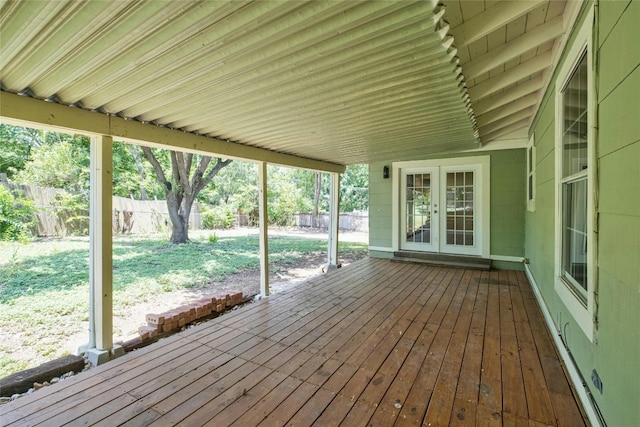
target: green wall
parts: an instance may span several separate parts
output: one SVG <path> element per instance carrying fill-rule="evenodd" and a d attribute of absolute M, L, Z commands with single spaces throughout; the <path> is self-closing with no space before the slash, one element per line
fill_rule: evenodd
<path fill-rule="evenodd" d="M 555 212 L 554 191 L 555 187 L 554 84 L 549 89 L 533 124 L 537 154 L 536 163 L 536 211 L 526 213 L 525 255 L 530 259 L 530 270 L 549 310 L 608 425 L 613 426 L 637 426 L 640 408 L 640 370 L 637 365 L 640 355 L 640 82 L 640 1 L 601 1 L 596 11 L 596 23 L 594 27 L 597 100 L 597 136 L 595 140 L 598 164 L 597 180 L 599 224 L 597 237 L 598 327 L 594 343 L 587 338 L 554 291 L 554 254 L 556 247 L 554 228 Z M 596 369 L 604 385 L 602 394 L 592 385 L 591 372 Z"/>
<path fill-rule="evenodd" d="M 375 163 L 369 165 L 369 246 L 388 248 L 392 247 L 392 178 L 383 179 L 383 167 L 388 166 L 391 170 L 391 163 Z M 381 257 L 389 257 L 393 255 L 385 252 L 372 251 L 370 255 Z"/>
<path fill-rule="evenodd" d="M 422 160 L 457 157 L 469 157 L 477 155 L 487 155 L 491 156 L 490 181 L 491 202 L 490 207 L 490 254 L 517 257 L 524 257 L 524 234 L 526 202 L 525 183 L 526 150 L 522 149 L 508 150 L 466 153 L 444 156 L 431 156 Z M 374 248 L 392 248 L 392 179 L 383 179 L 383 169 L 385 165 L 391 167 L 391 163 L 375 163 L 370 165 L 369 174 L 370 185 L 369 200 L 369 235 L 370 255 L 374 257 L 391 257 L 391 252 L 378 251 Z M 522 264 L 496 261 L 493 267 L 521 269 Z"/>

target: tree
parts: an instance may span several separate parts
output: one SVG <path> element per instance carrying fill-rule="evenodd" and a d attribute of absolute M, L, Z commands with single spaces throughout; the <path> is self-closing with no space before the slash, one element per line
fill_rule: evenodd
<path fill-rule="evenodd" d="M 38 186 L 60 188 L 75 193 L 83 192 L 88 194 L 89 186 L 89 138 L 83 137 L 70 137 L 61 139 L 57 138 L 55 142 L 46 143 L 30 150 L 30 160 L 25 163 L 24 168 L 15 175 L 15 180 L 21 183 Z"/>
<path fill-rule="evenodd" d="M 30 156 L 32 145 L 28 139 L 24 137 L 24 128 L 2 124 L 0 124 L 0 173 L 6 173 L 10 178 L 18 171 L 23 169 Z"/>
<path fill-rule="evenodd" d="M 340 191 L 340 196 L 341 212 L 365 211 L 368 210 L 368 186 L 369 176 L 368 165 L 361 164 L 359 165 L 349 165 L 341 176 Z"/>
<path fill-rule="evenodd" d="M 164 184 L 160 185 L 155 178 L 155 173 L 153 167 L 149 162 L 145 160 L 142 150 L 140 146 L 123 142 L 113 141 L 113 194 L 117 196 L 126 197 L 138 200 L 159 199 L 163 199 L 165 193 L 164 188 Z M 167 171 L 170 167 L 168 156 L 162 156 L 160 162 Z"/>
<path fill-rule="evenodd" d="M 212 157 L 172 151 L 169 152 L 171 163 L 171 175 L 172 181 L 168 180 L 163 168 L 153 150 L 148 147 L 142 147 L 143 155 L 153 166 L 158 182 L 164 185 L 167 205 L 172 226 L 171 242 L 175 244 L 188 242 L 188 229 L 189 219 L 193 203 L 200 192 L 210 183 L 220 170 L 230 164 L 233 160 L 223 160 L 215 157 L 215 163 L 212 164 Z M 195 170 L 191 171 L 196 164 Z"/>

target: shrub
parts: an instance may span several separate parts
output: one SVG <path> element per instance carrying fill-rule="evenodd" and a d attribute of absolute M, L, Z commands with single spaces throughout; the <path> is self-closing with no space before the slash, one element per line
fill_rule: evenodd
<path fill-rule="evenodd" d="M 88 198 L 83 194 L 72 194 L 64 192 L 65 193 L 57 193 L 54 200 L 51 203 L 54 209 L 56 215 L 64 225 L 62 232 L 63 235 L 88 235 L 89 231 L 89 209 Z"/>
<path fill-rule="evenodd" d="M 205 229 L 227 229 L 234 226 L 236 219 L 236 214 L 232 206 L 228 205 L 220 205 L 205 211 L 201 214 L 202 226 Z"/>
<path fill-rule="evenodd" d="M 5 187 L 0 184 L 0 240 L 7 241 L 14 241 L 27 242 L 33 235 L 31 229 L 34 224 L 34 217 L 35 209 L 33 201 L 20 197 L 15 196 Z"/>

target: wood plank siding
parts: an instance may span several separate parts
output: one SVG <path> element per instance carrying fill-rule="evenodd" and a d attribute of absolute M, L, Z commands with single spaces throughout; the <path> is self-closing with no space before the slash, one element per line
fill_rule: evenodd
<path fill-rule="evenodd" d="M 312 279 L 292 289 L 251 304 L 13 402 L 0 406 L 0 426 L 38 425 L 225 426 L 333 425 L 410 426 L 414 425 L 471 426 L 477 425 L 582 426 L 588 424 L 565 374 L 526 278 L 521 272 L 454 269 L 376 259 L 366 259 L 342 269 Z"/>

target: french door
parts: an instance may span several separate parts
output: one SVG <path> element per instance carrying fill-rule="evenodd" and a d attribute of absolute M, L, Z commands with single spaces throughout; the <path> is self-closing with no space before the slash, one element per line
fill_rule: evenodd
<path fill-rule="evenodd" d="M 479 195 L 481 175 L 479 165 L 456 165 L 401 169 L 400 232 L 400 248 L 405 250 L 475 255 L 482 255 L 481 238 L 481 199 Z"/>

